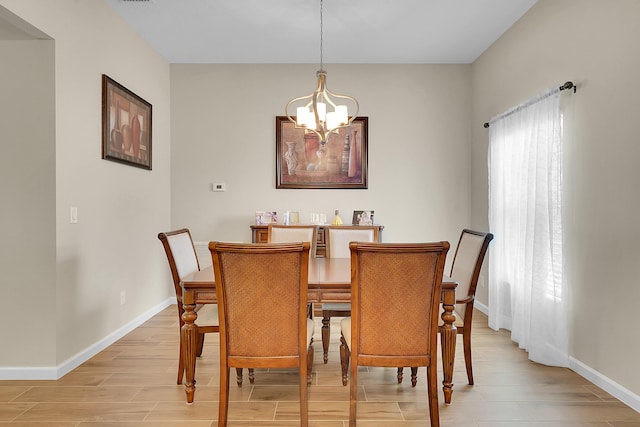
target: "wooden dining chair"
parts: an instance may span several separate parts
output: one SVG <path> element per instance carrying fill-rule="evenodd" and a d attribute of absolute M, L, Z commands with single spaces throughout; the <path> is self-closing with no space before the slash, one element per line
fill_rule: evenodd
<path fill-rule="evenodd" d="M 318 227 L 315 225 L 297 225 L 269 224 L 267 231 L 267 243 L 290 243 L 302 241 L 306 241 L 310 242 L 310 258 L 316 256 L 316 252 L 318 235 Z M 308 303 L 308 317 L 313 320 L 313 303 Z"/>
<path fill-rule="evenodd" d="M 364 242 L 378 242 L 378 227 L 354 225 L 356 226 L 330 226 L 326 227 L 325 240 L 326 238 L 326 256 L 329 258 L 350 258 L 349 243 L 353 241 Z M 351 307 L 350 303 L 322 303 L 322 329 L 323 361 L 326 365 L 328 361 L 328 353 L 330 338 L 330 321 L 331 317 L 345 317 L 351 315 Z"/>
<path fill-rule="evenodd" d="M 310 257 L 316 257 L 316 251 L 318 231 L 318 227 L 314 225 L 291 225 L 269 224 L 267 234 L 267 241 L 270 243 L 289 243 L 302 241 L 306 241 L 310 242 Z"/>
<path fill-rule="evenodd" d="M 308 426 L 308 405 L 307 384 L 311 382 L 313 359 L 313 321 L 307 317 L 307 311 L 309 242 L 269 244 L 249 244 L 209 242 L 214 268 L 220 323 L 220 386 L 218 427 L 227 426 L 229 391 L 229 367 L 244 368 L 253 367 L 266 368 L 299 368 L 300 413 L 300 426 Z"/>
<path fill-rule="evenodd" d="M 195 248 L 189 229 L 183 228 L 177 230 L 159 233 L 158 237 L 164 248 L 170 268 L 174 286 L 178 311 L 179 326 L 180 330 L 184 324 L 182 316 L 184 312 L 182 298 L 181 279 L 196 271 L 200 271 L 200 267 Z M 199 358 L 202 353 L 205 333 L 215 333 L 219 332 L 217 306 L 213 304 L 197 305 L 196 310 L 198 315 L 197 342 L 196 354 Z M 183 343 L 180 339 L 177 385 L 182 383 L 185 367 L 182 357 L 183 351 Z"/>
<path fill-rule="evenodd" d="M 437 379 L 437 338 L 440 297 L 445 259 L 449 246 L 449 242 L 425 243 L 354 243 L 350 244 L 351 256 L 351 316 L 341 320 L 341 339 L 340 354 L 343 382 L 346 386 L 348 374 L 350 383 L 350 399 L 349 426 L 356 426 L 358 388 L 357 384 L 358 366 L 378 366 L 387 367 L 410 366 L 427 366 L 427 389 L 431 426 L 439 426 Z"/>
<path fill-rule="evenodd" d="M 474 384 L 472 365 L 471 338 L 472 326 L 472 320 L 474 308 L 475 294 L 479 277 L 487 249 L 494 236 L 492 233 L 463 229 L 460 236 L 451 268 L 450 277 L 458 283 L 455 291 L 456 297 L 456 303 L 454 307 L 454 312 L 456 319 L 454 324 L 457 329 L 457 334 L 463 336 L 463 346 L 466 370 L 469 386 Z M 417 380 L 415 370 L 412 370 L 412 385 L 416 386 Z M 398 382 L 402 382 L 402 368 L 398 368 Z M 443 321 L 439 317 L 439 330 L 443 325 Z"/>

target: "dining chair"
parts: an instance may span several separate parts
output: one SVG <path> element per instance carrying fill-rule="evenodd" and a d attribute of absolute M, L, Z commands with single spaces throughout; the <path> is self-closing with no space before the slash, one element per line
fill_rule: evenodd
<path fill-rule="evenodd" d="M 218 419 L 218 427 L 227 426 L 229 391 L 229 367 L 244 368 L 252 367 L 265 368 L 299 368 L 300 415 L 300 424 L 306 427 L 308 423 L 308 404 L 307 385 L 312 380 L 314 321 L 307 317 L 308 274 L 310 242 L 264 244 L 252 244 L 209 242 L 213 262 L 220 323 L 220 388 Z"/>
<path fill-rule="evenodd" d="M 351 242 L 350 246 L 351 254 L 351 316 L 341 320 L 340 354 L 343 384 L 347 384 L 347 374 L 350 382 L 350 397 L 349 426 L 356 426 L 358 385 L 357 387 L 358 366 L 396 367 L 401 366 L 427 366 L 427 389 L 431 426 L 439 426 L 437 378 L 438 327 L 439 307 L 445 258 L 449 247 L 449 242 L 423 243 L 373 243 Z"/>
<path fill-rule="evenodd" d="M 310 242 L 310 258 L 316 256 L 318 229 L 317 225 L 293 225 L 269 224 L 267 231 L 267 243 L 291 243 L 301 241 L 306 241 Z M 308 302 L 308 317 L 313 320 L 313 304 Z"/>
<path fill-rule="evenodd" d="M 182 298 L 181 279 L 196 271 L 200 271 L 200 267 L 195 248 L 189 229 L 183 228 L 177 230 L 159 233 L 158 237 L 164 248 L 170 268 L 174 286 L 178 311 L 179 324 L 180 330 L 184 324 L 182 316 L 184 312 Z M 198 315 L 197 340 L 196 356 L 201 357 L 204 341 L 204 334 L 219 332 L 217 306 L 213 304 L 196 306 L 196 311 Z M 177 384 L 182 384 L 185 367 L 182 357 L 184 344 L 180 339 Z"/>
<path fill-rule="evenodd" d="M 314 225 L 290 225 L 268 224 L 267 239 L 268 243 L 289 243 L 302 241 L 306 241 L 310 242 L 310 257 L 316 257 L 316 251 L 318 231 L 318 227 Z"/>
<path fill-rule="evenodd" d="M 378 227 L 364 226 L 354 225 L 356 226 L 330 226 L 326 227 L 325 237 L 326 241 L 326 256 L 329 258 L 350 258 L 349 243 L 353 241 L 366 242 L 378 242 Z M 323 361 L 326 365 L 328 361 L 328 353 L 330 338 L 330 323 L 331 317 L 345 317 L 351 315 L 351 307 L 350 303 L 322 303 L 322 329 Z"/>
<path fill-rule="evenodd" d="M 456 319 L 454 324 L 457 329 L 457 334 L 463 336 L 463 346 L 466 370 L 469 386 L 474 384 L 472 365 L 471 337 L 475 295 L 479 276 L 488 247 L 494 237 L 492 233 L 463 229 L 461 233 L 452 264 L 450 275 L 458 284 L 455 291 L 456 297 L 456 303 L 454 307 L 454 312 Z M 414 370 L 412 370 L 412 385 L 415 386 L 417 381 Z M 402 382 L 402 368 L 398 368 L 398 382 Z M 439 331 L 443 325 L 443 321 L 439 317 Z"/>

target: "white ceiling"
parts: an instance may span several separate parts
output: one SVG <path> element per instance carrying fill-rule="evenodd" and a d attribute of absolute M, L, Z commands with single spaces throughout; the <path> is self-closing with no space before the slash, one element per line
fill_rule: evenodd
<path fill-rule="evenodd" d="M 320 0 L 105 0 L 120 15 L 150 44 L 171 63 L 320 63 Z M 325 63 L 471 63 L 525 13 L 538 0 L 324 0 L 324 59 Z"/>

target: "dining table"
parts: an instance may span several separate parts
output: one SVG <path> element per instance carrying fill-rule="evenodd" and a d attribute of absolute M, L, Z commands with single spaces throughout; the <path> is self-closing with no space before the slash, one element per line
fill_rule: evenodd
<path fill-rule="evenodd" d="M 205 304 L 216 304 L 217 300 L 213 266 L 209 266 L 184 277 L 181 281 L 184 312 L 183 317 L 184 324 L 181 329 L 181 337 L 182 358 L 185 368 L 185 388 L 188 405 L 193 403 L 196 389 L 195 371 L 197 338 L 197 320 L 196 305 Z M 349 302 L 351 295 L 351 264 L 349 258 L 328 258 L 314 257 L 309 259 L 308 280 L 308 303 Z M 443 376 L 443 390 L 446 404 L 451 403 L 453 388 L 452 380 L 454 364 L 457 331 L 456 331 L 454 310 L 456 281 L 445 275 L 442 282 L 441 302 L 443 309 L 441 316 L 444 325 L 440 326 Z"/>

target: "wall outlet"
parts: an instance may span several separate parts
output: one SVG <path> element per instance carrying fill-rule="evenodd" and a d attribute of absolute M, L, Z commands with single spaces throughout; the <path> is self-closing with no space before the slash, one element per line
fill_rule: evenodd
<path fill-rule="evenodd" d="M 121 291 L 120 296 L 120 304 L 122 305 L 126 304 L 126 291 Z"/>

